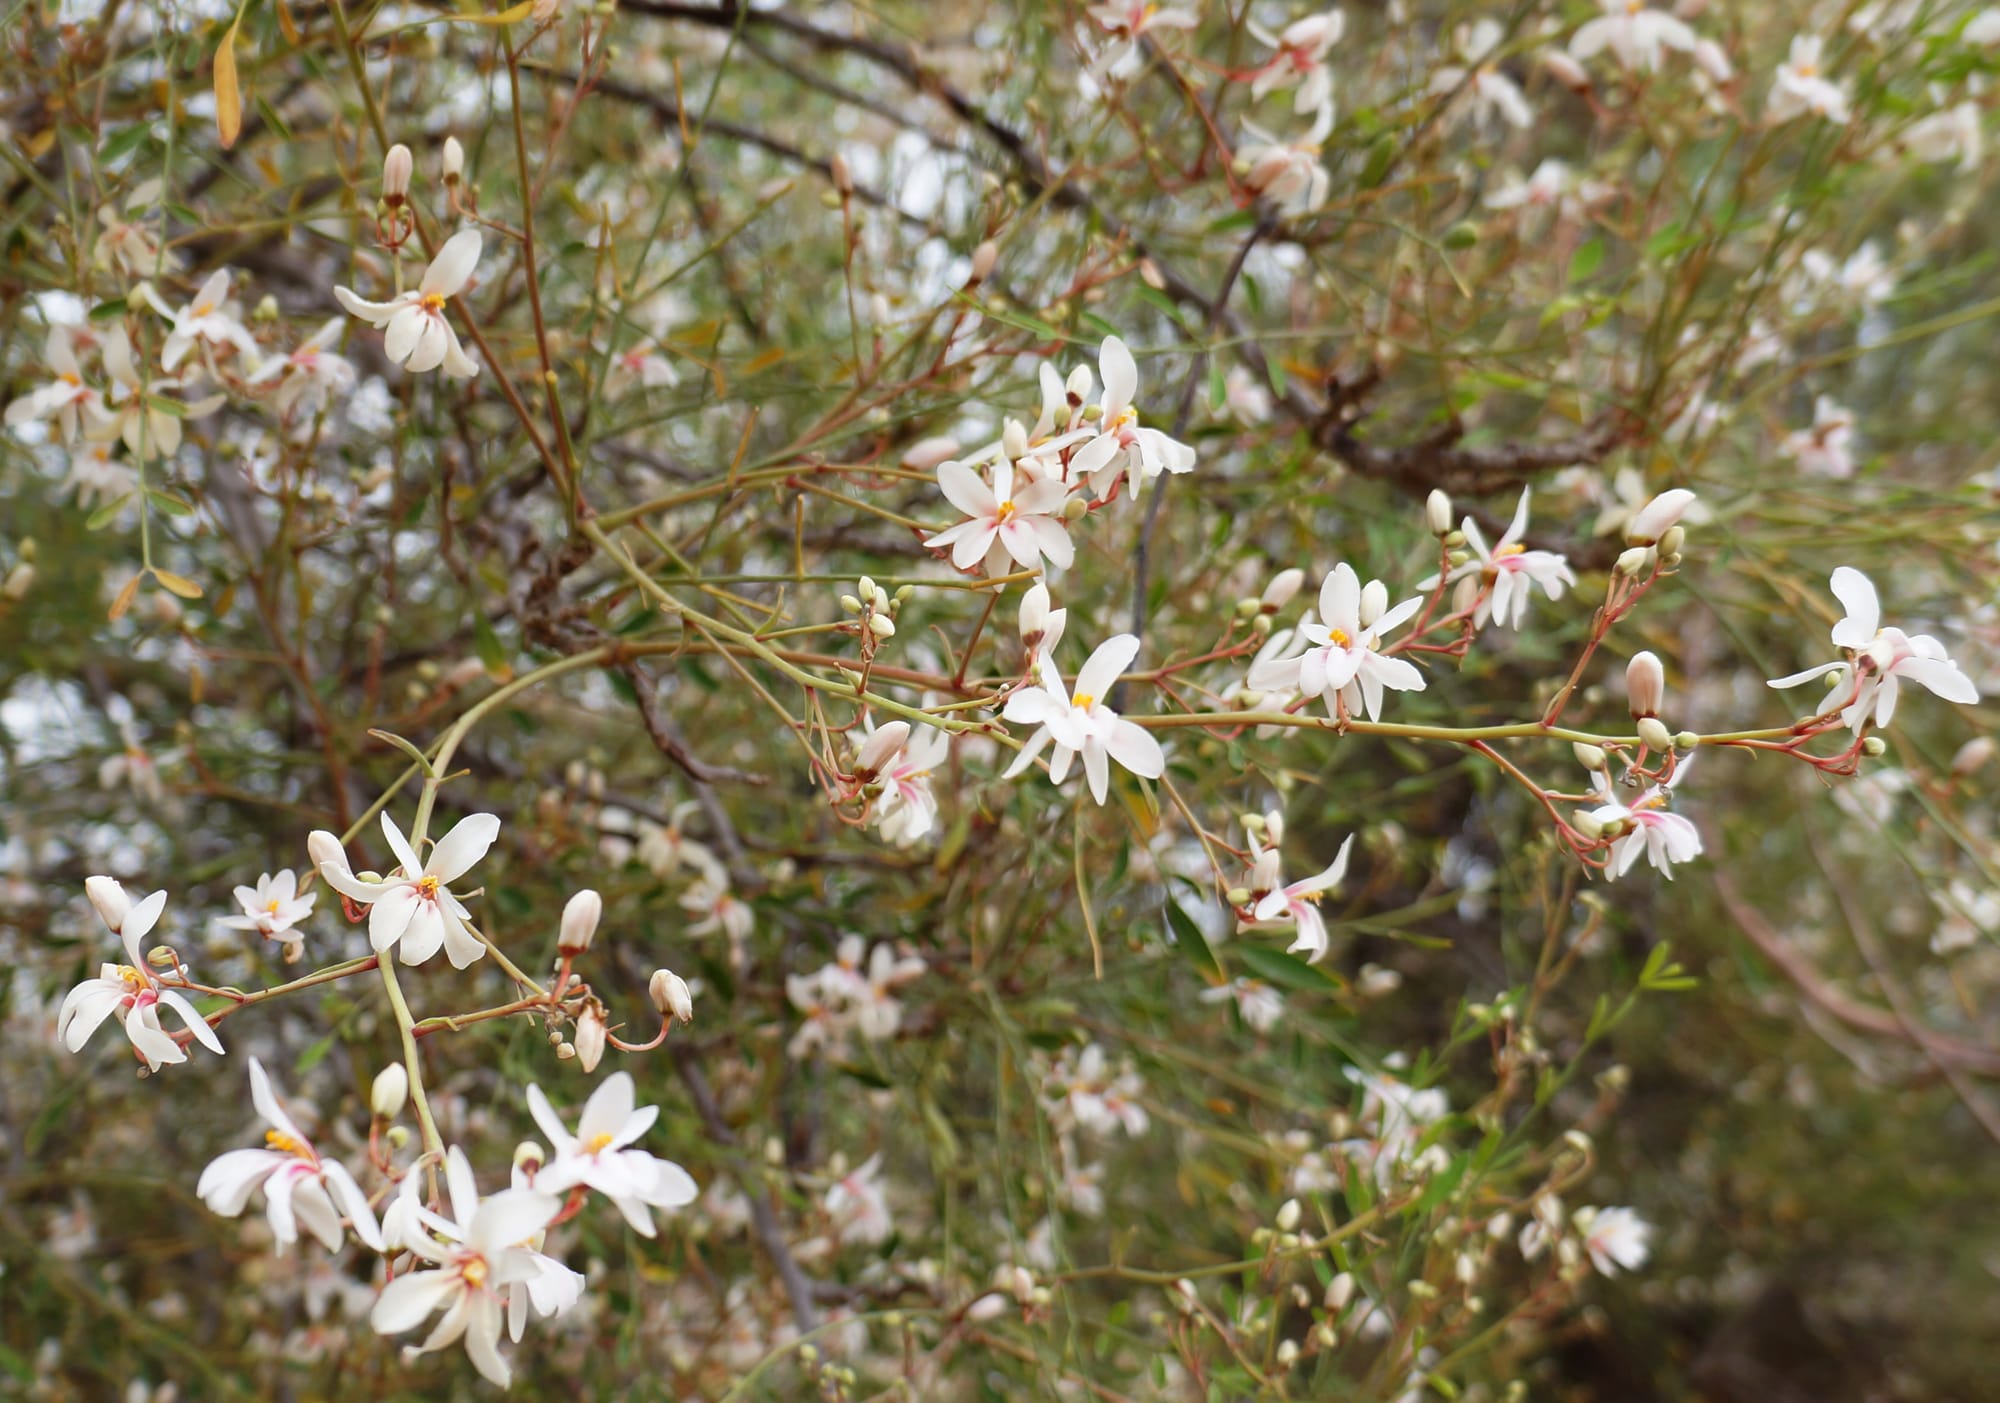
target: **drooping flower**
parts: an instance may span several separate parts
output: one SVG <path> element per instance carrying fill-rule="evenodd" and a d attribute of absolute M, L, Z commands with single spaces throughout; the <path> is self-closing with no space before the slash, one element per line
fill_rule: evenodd
<path fill-rule="evenodd" d="M 299 415 L 308 419 L 318 415 L 326 406 L 330 394 L 343 393 L 352 388 L 356 377 L 351 362 L 329 348 L 339 339 L 344 323 L 337 318 L 328 320 L 314 334 L 288 355 L 268 357 L 245 381 L 252 386 L 277 381 L 271 400 L 281 419 Z"/>
<path fill-rule="evenodd" d="M 1011 778 L 1026 769 L 1050 742 L 1054 743 L 1049 772 L 1052 781 L 1061 784 L 1073 759 L 1081 753 L 1092 798 L 1101 805 L 1107 793 L 1109 760 L 1144 778 L 1159 778 L 1164 772 L 1164 755 L 1157 741 L 1143 728 L 1111 711 L 1102 700 L 1139 651 L 1139 640 L 1131 634 L 1119 634 L 1099 645 L 1076 676 L 1076 695 L 1070 696 L 1052 659 L 1042 658 L 1039 668 L 1040 685 L 1020 688 L 1010 695 L 1002 714 L 1009 721 L 1038 727 L 1003 775 Z"/>
<path fill-rule="evenodd" d="M 1159 430 L 1141 426 L 1133 402 L 1138 390 L 1137 366 L 1129 350 L 1119 337 L 1107 336 L 1100 347 L 1099 366 L 1103 387 L 1095 436 L 1076 450 L 1068 465 L 1073 479 L 1088 478 L 1098 499 L 1107 499 L 1122 471 L 1132 490 L 1163 472 L 1184 473 L 1196 466 L 1196 451 Z"/>
<path fill-rule="evenodd" d="M 367 1197 L 343 1165 L 321 1155 L 285 1111 L 258 1059 L 249 1060 L 251 1099 L 259 1117 L 271 1128 L 265 1133 L 266 1147 L 227 1151 L 205 1167 L 196 1187 L 197 1196 L 215 1213 L 232 1218 L 242 1214 L 252 1192 L 261 1185 L 266 1199 L 266 1212 L 274 1238 L 281 1250 L 296 1242 L 301 1225 L 330 1251 L 337 1251 L 345 1240 L 341 1220 L 345 1214 L 360 1241 L 380 1252 L 385 1244 Z"/>
<path fill-rule="evenodd" d="M 964 570 L 983 560 L 988 575 L 1007 574 L 1009 558 L 1023 569 L 1039 569 L 1044 557 L 1060 569 L 1072 564 L 1075 550 L 1060 515 L 1067 490 L 1057 475 L 1016 486 L 1016 464 L 1004 453 L 994 463 L 991 487 L 971 468 L 956 462 L 941 463 L 936 474 L 943 495 L 970 519 L 931 536 L 924 544 L 933 548 L 950 546 L 953 565 Z"/>
<path fill-rule="evenodd" d="M 1449 581 L 1477 575 L 1484 586 L 1474 617 L 1475 624 L 1483 628 L 1490 621 L 1497 627 L 1519 628 L 1526 616 L 1533 585 L 1539 585 L 1550 600 L 1560 599 L 1566 587 L 1575 583 L 1575 577 L 1561 554 L 1527 547 L 1523 540 L 1528 525 L 1531 489 L 1524 489 L 1509 527 L 1490 551 L 1476 522 L 1468 516 L 1461 524 L 1475 557 L 1450 572 Z"/>
<path fill-rule="evenodd" d="M 935 826 L 938 808 L 931 775 L 949 758 L 950 734 L 938 728 L 925 726 L 888 761 L 878 775 L 882 788 L 871 813 L 875 824 L 884 839 L 902 848 L 923 840 Z"/>
<path fill-rule="evenodd" d="M 1279 922 L 1290 920 L 1295 925 L 1295 937 L 1287 952 L 1305 951 L 1309 964 L 1327 953 L 1329 942 L 1327 928 L 1318 908 L 1319 900 L 1343 880 L 1353 841 L 1350 833 L 1329 866 L 1313 877 L 1280 886 L 1272 876 L 1269 887 L 1255 904 L 1252 915 L 1258 922 Z M 1253 837 L 1251 850 L 1261 858 L 1275 856 L 1275 850 L 1259 850 Z M 1263 870 L 1275 872 L 1275 863 L 1268 863 Z"/>
<path fill-rule="evenodd" d="M 1067 609 L 1050 609 L 1051 597 L 1045 583 L 1037 581 L 1023 596 L 1019 609 L 1019 627 L 1025 654 L 1025 671 L 1034 672 L 1042 659 L 1052 655 L 1064 632 L 1067 616 Z"/>
<path fill-rule="evenodd" d="M 445 303 L 463 289 L 477 264 L 483 244 L 478 229 L 466 229 L 448 239 L 427 268 L 418 288 L 381 303 L 367 302 L 345 287 L 335 287 L 336 300 L 352 315 L 385 330 L 384 349 L 389 359 L 417 374 L 442 367 L 447 377 L 470 378 L 478 374 L 478 365 L 466 356 L 445 313 Z"/>
<path fill-rule="evenodd" d="M 318 893 L 298 896 L 295 873 L 287 867 L 275 875 L 262 874 L 254 888 L 238 885 L 232 893 L 243 910 L 243 915 L 218 918 L 217 924 L 232 929 L 258 932 L 266 938 L 289 944 L 299 943 L 303 936 L 293 928 L 312 913 Z"/>
<path fill-rule="evenodd" d="M 654 1123 L 659 1113 L 656 1106 L 636 1107 L 633 1078 L 623 1070 L 606 1078 L 583 1106 L 576 1133 L 571 1135 L 538 1086 L 530 1084 L 526 1095 L 531 1115 L 551 1143 L 551 1157 L 532 1177 L 537 1191 L 559 1194 L 579 1185 L 606 1195 L 636 1231 L 649 1238 L 656 1233 L 650 1208 L 678 1209 L 693 1201 L 700 1193 L 692 1177 L 679 1165 L 631 1147 Z"/>
<path fill-rule="evenodd" d="M 1611 841 L 1606 868 L 1607 876 L 1614 881 L 1629 871 L 1643 853 L 1651 865 L 1671 881 L 1673 865 L 1690 861 L 1703 852 L 1700 836 L 1692 821 L 1669 810 L 1673 791 L 1693 765 L 1684 759 L 1664 785 L 1652 785 L 1627 805 L 1613 795 L 1605 770 L 1595 771 L 1594 778 L 1604 803 L 1586 815 Z"/>
<path fill-rule="evenodd" d="M 1332 108 L 1322 107 L 1307 133 L 1289 140 L 1280 138 L 1246 119 L 1241 124 L 1252 139 L 1240 145 L 1235 156 L 1244 187 L 1290 213 L 1309 213 L 1323 205 L 1330 191 L 1331 177 L 1321 160 L 1321 147 L 1332 124 Z"/>
<path fill-rule="evenodd" d="M 1845 124 L 1850 118 L 1844 86 L 1825 77 L 1821 69 L 1823 41 L 1818 35 L 1802 35 L 1793 37 L 1788 60 L 1777 68 L 1767 103 L 1767 117 L 1776 124 L 1809 113 L 1838 124 Z"/>
<path fill-rule="evenodd" d="M 1895 711 L 1901 681 L 1911 681 L 1946 700 L 1962 704 L 1977 704 L 1980 692 L 1936 638 L 1926 634 L 1910 635 L 1899 628 L 1882 626 L 1878 595 L 1871 581 L 1859 571 L 1845 565 L 1832 572 L 1831 589 L 1847 611 L 1830 633 L 1835 646 L 1848 650 L 1848 657 L 1773 680 L 1767 685 L 1786 689 L 1831 672 L 1847 680 L 1859 669 L 1860 683 L 1854 699 L 1842 712 L 1843 722 L 1858 734 L 1871 721 L 1877 728 L 1888 725 Z"/>
<path fill-rule="evenodd" d="M 150 971 L 139 944 L 156 924 L 166 902 L 166 891 L 157 891 L 133 904 L 120 885 L 110 877 L 94 876 L 86 880 L 86 890 L 107 927 L 122 941 L 128 961 L 125 965 L 103 964 L 98 977 L 81 982 L 70 991 L 57 1013 L 57 1037 L 70 1052 L 79 1051 L 105 1019 L 116 1015 L 134 1048 L 150 1070 L 186 1061 L 186 1051 L 161 1026 L 158 1009 L 162 1004 L 177 1015 L 195 1040 L 219 1055 L 225 1051 L 210 1025 L 181 993 L 164 986 Z"/>
<path fill-rule="evenodd" d="M 1386 590 L 1375 580 L 1364 590 L 1354 569 L 1343 561 L 1324 577 L 1319 599 L 1319 622 L 1302 623 L 1298 632 L 1310 646 L 1300 656 L 1257 663 L 1251 669 L 1247 685 L 1262 692 L 1296 690 L 1305 697 L 1321 696 L 1330 716 L 1338 716 L 1341 703 L 1351 712 L 1362 709 L 1371 721 L 1378 718 L 1384 689 L 1419 692 L 1426 686 L 1422 673 L 1408 661 L 1379 653 L 1381 635 L 1403 624 L 1422 607 L 1422 599 L 1414 597 L 1385 610 Z"/>
<path fill-rule="evenodd" d="M 562 1210 L 562 1199 L 533 1189 L 508 1189 L 481 1199 L 463 1152 L 454 1146 L 446 1154 L 446 1175 L 453 1215 L 448 1219 L 420 1207 L 412 1193 L 385 1213 L 384 1236 L 433 1265 L 403 1274 L 387 1284 L 370 1313 L 370 1323 L 379 1334 L 394 1335 L 413 1329 L 437 1312 L 443 1317 L 423 1343 L 410 1351 L 421 1355 L 463 1341 L 472 1363 L 485 1378 L 504 1389 L 511 1381 L 511 1368 L 498 1350 L 505 1299 L 512 1286 L 526 1287 L 543 1273 L 534 1251 L 525 1244 L 536 1238 Z"/>
<path fill-rule="evenodd" d="M 1642 0 L 1600 0 L 1604 14 L 1583 24 L 1570 39 L 1568 50 L 1572 57 L 1583 62 L 1608 48 L 1625 68 L 1640 72 L 1652 72 L 1659 68 L 1665 49 L 1691 51 L 1696 41 L 1694 33 L 1684 22 L 1670 14 L 1647 7 Z"/>
<path fill-rule="evenodd" d="M 4 422 L 10 427 L 50 418 L 56 419 L 64 442 L 74 444 L 79 432 L 79 407 L 91 400 L 95 392 L 84 380 L 76 353 L 75 334 L 69 326 L 55 324 L 50 327 L 44 343 L 43 362 L 51 377 L 49 381 L 10 402 L 4 412 Z"/>
<path fill-rule="evenodd" d="M 1337 9 L 1293 21 L 1275 35 L 1252 18 L 1246 26 L 1254 37 L 1277 52 L 1248 74 L 1253 99 L 1261 99 L 1269 93 L 1296 86 L 1292 109 L 1299 114 L 1331 106 L 1333 76 L 1325 61 L 1330 48 L 1342 38 L 1345 26 L 1344 14 Z"/>
<path fill-rule="evenodd" d="M 341 861 L 321 861 L 318 871 L 331 886 L 355 902 L 369 907 L 370 946 L 381 956 L 400 945 L 405 965 L 419 965 L 443 947 L 453 967 L 463 969 L 485 954 L 484 943 L 466 927 L 471 913 L 447 887 L 483 858 L 499 834 L 500 820 L 492 814 L 475 814 L 464 818 L 432 848 L 428 862 L 421 861 L 387 811 L 380 817 L 385 840 L 401 866 L 396 873 L 380 881 L 362 880 Z"/>

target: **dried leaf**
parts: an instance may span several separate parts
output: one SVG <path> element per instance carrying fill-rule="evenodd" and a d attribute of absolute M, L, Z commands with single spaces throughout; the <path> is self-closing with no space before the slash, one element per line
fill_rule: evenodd
<path fill-rule="evenodd" d="M 108 618 L 114 623 L 122 618 L 129 609 L 135 597 L 142 578 L 141 574 L 135 574 L 118 593 L 109 609 Z"/>
<path fill-rule="evenodd" d="M 199 599 L 203 593 L 202 587 L 194 581 L 174 573 L 155 568 L 153 572 L 154 577 L 161 586 L 170 592 L 184 599 Z"/>
<path fill-rule="evenodd" d="M 242 118 L 242 103 L 234 47 L 242 16 L 240 9 L 225 33 L 215 56 L 213 78 L 216 103 L 216 119 L 220 142 L 224 149 L 232 147 L 240 135 Z"/>

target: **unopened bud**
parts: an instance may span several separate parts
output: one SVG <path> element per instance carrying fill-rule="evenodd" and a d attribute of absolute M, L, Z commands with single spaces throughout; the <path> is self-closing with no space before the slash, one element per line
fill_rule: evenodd
<path fill-rule="evenodd" d="M 1270 580 L 1258 601 L 1258 607 L 1264 612 L 1275 613 L 1284 608 L 1298 593 L 1303 584 L 1305 577 L 1303 570 L 1293 567 L 1281 571 Z"/>
<path fill-rule="evenodd" d="M 1667 752 L 1672 749 L 1673 735 L 1658 718 L 1649 716 L 1640 718 L 1637 724 L 1637 732 L 1643 742 L 1656 751 Z"/>
<path fill-rule="evenodd" d="M 608 1030 L 602 1011 L 595 1003 L 589 1003 L 577 1020 L 573 1039 L 576 1058 L 586 1073 L 594 1071 L 602 1057 L 605 1049 Z"/>
<path fill-rule="evenodd" d="M 1387 586 L 1378 579 L 1371 579 L 1361 589 L 1357 619 L 1364 629 L 1372 627 L 1388 609 L 1389 602 Z"/>
<path fill-rule="evenodd" d="M 1866 755 L 1872 757 L 1878 757 L 1884 754 L 1888 748 L 1885 740 L 1879 736 L 1872 735 L 1865 738 L 1862 743 L 1862 752 Z"/>
<path fill-rule="evenodd" d="M 546 1164 L 546 1151 L 537 1141 L 525 1140 L 518 1144 L 513 1154 L 513 1167 L 531 1179 Z"/>
<path fill-rule="evenodd" d="M 1635 578 L 1646 571 L 1655 555 L 1654 547 L 1636 546 L 1627 549 L 1619 555 L 1614 565 L 1614 573 Z"/>
<path fill-rule="evenodd" d="M 1666 531 L 1658 544 L 1657 548 L 1663 561 L 1669 565 L 1677 563 L 1686 537 L 1685 528 L 1675 524 Z"/>
<path fill-rule="evenodd" d="M 406 145 L 399 143 L 391 146 L 384 159 L 382 173 L 382 199 L 393 208 L 404 203 L 413 169 L 413 157 Z"/>
<path fill-rule="evenodd" d="M 1606 767 L 1607 759 L 1605 751 L 1596 745 L 1585 742 L 1573 743 L 1573 752 L 1577 760 L 1585 769 L 1593 772 L 1602 770 Z"/>
<path fill-rule="evenodd" d="M 894 622 L 886 614 L 874 613 L 869 616 L 868 625 L 871 631 L 878 637 L 885 639 L 894 636 L 896 630 Z"/>
<path fill-rule="evenodd" d="M 857 755 L 854 769 L 855 777 L 864 781 L 873 779 L 907 744 L 911 731 L 909 723 L 897 719 L 886 723 L 866 738 Z"/>
<path fill-rule="evenodd" d="M 854 184 L 850 168 L 843 156 L 837 153 L 831 157 L 829 164 L 830 175 L 834 188 L 843 196 L 852 195 Z"/>
<path fill-rule="evenodd" d="M 407 1100 L 409 1089 L 408 1073 L 401 1063 L 393 1063 L 384 1067 L 373 1079 L 370 1102 L 374 1116 L 384 1121 L 394 1120 L 401 1112 Z"/>
<path fill-rule="evenodd" d="M 997 244 L 989 239 L 979 244 L 972 253 L 969 285 L 976 285 L 984 282 L 991 274 L 997 262 L 998 252 Z"/>
<path fill-rule="evenodd" d="M 1590 89 L 1590 80 L 1584 68 L 1566 53 L 1558 49 L 1543 50 L 1540 57 L 1543 65 L 1557 81 L 1574 92 L 1585 93 Z"/>
<path fill-rule="evenodd" d="M 1337 1274 L 1328 1282 L 1323 1295 L 1323 1303 L 1326 1309 L 1337 1314 L 1344 1310 L 1355 1294 L 1356 1282 L 1351 1273 L 1343 1271 Z"/>
<path fill-rule="evenodd" d="M 1594 842 L 1602 835 L 1605 826 L 1589 811 L 1580 811 L 1570 818 L 1570 826 L 1585 838 Z"/>
<path fill-rule="evenodd" d="M 1243 907 L 1248 905 L 1252 898 L 1253 894 L 1249 889 L 1242 887 L 1235 887 L 1228 890 L 1225 894 L 1226 899 L 1232 907 Z"/>
<path fill-rule="evenodd" d="M 1652 651 L 1642 651 L 1634 656 L 1627 665 L 1626 678 L 1629 710 L 1635 719 L 1656 716 L 1662 707 L 1664 698 L 1664 670 L 1660 659 Z"/>
<path fill-rule="evenodd" d="M 1003 451 L 1009 460 L 1017 460 L 1026 456 L 1028 451 L 1028 440 L 1025 428 L 1018 419 L 1007 419 L 1003 425 L 1002 442 Z"/>
<path fill-rule="evenodd" d="M 1624 539 L 1628 545 L 1659 545 L 1663 554 L 1670 553 L 1664 538 L 1696 499 L 1696 493 L 1686 489 L 1673 489 L 1653 497 L 1634 513 L 1625 530 Z"/>
<path fill-rule="evenodd" d="M 1452 504 L 1449 495 L 1442 490 L 1434 488 L 1427 497 L 1425 509 L 1427 527 L 1431 534 L 1442 537 L 1452 532 Z"/>
<path fill-rule="evenodd" d="M 1701 744 L 1701 735 L 1690 730 L 1684 730 L 1675 734 L 1674 741 L 1676 748 L 1683 750 L 1693 750 Z"/>
<path fill-rule="evenodd" d="M 384 1137 L 392 1150 L 400 1151 L 410 1142 L 411 1132 L 407 1127 L 396 1125 L 389 1128 Z"/>
<path fill-rule="evenodd" d="M 602 913 L 602 900 L 598 893 L 590 889 L 585 889 L 573 895 L 566 904 L 561 917 L 558 947 L 561 954 L 572 958 L 584 954 L 591 947 Z"/>
<path fill-rule="evenodd" d="M 670 970 L 662 968 L 655 971 L 649 983 L 649 994 L 656 1009 L 663 1018 L 672 1018 L 684 1024 L 692 1021 L 692 996 L 689 986 L 683 978 Z"/>
<path fill-rule="evenodd" d="M 448 185 L 454 185 L 461 179 L 464 163 L 464 152 L 461 144 L 455 136 L 448 136 L 443 144 L 442 155 L 442 174 L 444 182 Z"/>
<path fill-rule="evenodd" d="M 1061 516 L 1064 521 L 1072 523 L 1080 519 L 1087 514 L 1089 508 L 1083 494 L 1071 496 L 1065 501 L 1061 510 Z"/>
<path fill-rule="evenodd" d="M 1276 1225 L 1281 1231 L 1291 1232 L 1298 1226 L 1301 1216 L 1301 1208 L 1297 1199 L 1293 1198 L 1286 1201 L 1279 1209 L 1275 1218 Z"/>

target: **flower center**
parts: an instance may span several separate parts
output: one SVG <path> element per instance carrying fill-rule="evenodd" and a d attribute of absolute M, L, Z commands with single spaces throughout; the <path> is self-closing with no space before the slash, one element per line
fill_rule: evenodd
<path fill-rule="evenodd" d="M 615 1137 L 608 1133 L 601 1133 L 583 1144 L 582 1149 L 584 1153 L 594 1155 L 599 1153 L 609 1146 Z"/>
<path fill-rule="evenodd" d="M 476 1288 L 483 1287 L 488 1277 L 488 1267 L 483 1257 L 474 1256 L 463 1263 L 460 1269 L 461 1277 L 467 1285 Z"/>
<path fill-rule="evenodd" d="M 1002 525 L 1010 521 L 1018 514 L 1016 504 L 1010 499 L 999 504 L 996 510 L 996 521 Z"/>
<path fill-rule="evenodd" d="M 1799 78 L 1809 80 L 1817 77 L 1819 71 L 1816 63 L 1807 62 L 1797 66 L 1796 73 Z"/>
<path fill-rule="evenodd" d="M 1502 544 L 1494 550 L 1493 555 L 1496 559 L 1517 556 L 1525 552 L 1526 546 L 1522 543 L 1517 542 Z"/>
<path fill-rule="evenodd" d="M 1353 641 L 1350 635 L 1344 630 L 1337 628 L 1329 629 L 1329 638 L 1332 643 L 1343 648 L 1351 646 Z"/>
<path fill-rule="evenodd" d="M 266 1132 L 265 1139 L 268 1147 L 273 1150 L 305 1160 L 310 1160 L 314 1157 L 309 1147 L 302 1141 L 284 1132 L 275 1129 Z"/>
<path fill-rule="evenodd" d="M 435 315 L 440 315 L 447 299 L 443 295 L 434 293 L 422 297 L 419 305 L 427 311 Z"/>
<path fill-rule="evenodd" d="M 264 907 L 266 914 L 275 917 L 278 913 L 282 904 L 278 899 L 273 899 Z"/>
<path fill-rule="evenodd" d="M 80 387 L 82 382 L 79 375 L 68 372 L 58 374 L 58 380 L 73 387 Z"/>
<path fill-rule="evenodd" d="M 131 965 L 120 965 L 117 970 L 117 977 L 124 985 L 134 990 L 143 990 L 150 987 L 150 982 L 141 971 Z"/>
<path fill-rule="evenodd" d="M 205 303 L 196 303 L 192 310 L 194 318 L 206 318 L 215 311 L 215 304 Z"/>
<path fill-rule="evenodd" d="M 1073 698 L 1073 704 L 1074 708 L 1087 711 L 1096 705 L 1098 699 L 1093 695 L 1080 693 Z"/>
<path fill-rule="evenodd" d="M 426 875 L 415 884 L 420 897 L 427 900 L 435 900 L 441 885 L 440 879 L 435 876 Z"/>

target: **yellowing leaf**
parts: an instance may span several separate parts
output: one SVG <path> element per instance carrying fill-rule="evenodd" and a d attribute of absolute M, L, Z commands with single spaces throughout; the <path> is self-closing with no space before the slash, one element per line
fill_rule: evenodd
<path fill-rule="evenodd" d="M 459 15 L 450 17 L 453 21 L 487 26 L 508 25 L 527 17 L 534 10 L 534 0 L 523 1 L 497 14 L 472 16 Z"/>
<path fill-rule="evenodd" d="M 215 56 L 213 78 L 216 103 L 216 119 L 220 142 L 225 149 L 232 147 L 240 134 L 241 128 L 242 103 L 234 47 L 242 16 L 240 9 L 225 33 Z"/>
<path fill-rule="evenodd" d="M 114 622 L 122 618 L 131 606 L 143 577 L 136 573 L 121 589 L 109 609 L 108 618 Z"/>
<path fill-rule="evenodd" d="M 743 371 L 745 375 L 753 375 L 780 363 L 787 357 L 784 347 L 773 347 L 765 352 L 761 353 L 744 366 Z"/>
<path fill-rule="evenodd" d="M 201 598 L 203 591 L 199 584 L 183 576 L 156 568 L 153 572 L 154 577 L 161 586 L 181 598 L 190 599 Z"/>
<path fill-rule="evenodd" d="M 277 14 L 281 32 L 287 43 L 293 45 L 299 44 L 301 35 L 285 1 L 277 0 Z"/>

